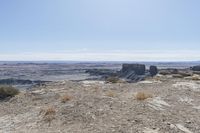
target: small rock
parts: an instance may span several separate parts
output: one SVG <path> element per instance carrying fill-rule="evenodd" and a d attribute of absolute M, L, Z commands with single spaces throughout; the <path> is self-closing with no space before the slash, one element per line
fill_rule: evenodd
<path fill-rule="evenodd" d="M 170 129 L 175 129 L 177 127 L 173 124 L 170 124 Z"/>

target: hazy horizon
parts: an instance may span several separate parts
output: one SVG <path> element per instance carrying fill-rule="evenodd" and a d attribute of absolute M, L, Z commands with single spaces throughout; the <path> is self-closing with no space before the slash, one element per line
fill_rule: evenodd
<path fill-rule="evenodd" d="M 199 61 L 200 59 L 200 9 L 199 10 L 200 1 L 196 0 L 161 0 L 139 0 L 108 0 L 110 1 L 103 0 L 99 1 L 89 0 L 41 0 L 28 1 L 26 0 L 1 0 L 0 3 L 0 51 L 0 61 L 87 61 L 149 61 L 162 62 L 189 61 Z"/>

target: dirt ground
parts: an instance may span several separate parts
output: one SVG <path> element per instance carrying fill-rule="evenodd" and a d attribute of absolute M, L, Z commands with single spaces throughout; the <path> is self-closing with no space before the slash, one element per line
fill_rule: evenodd
<path fill-rule="evenodd" d="M 110 84 L 99 81 L 89 81 L 77 82 L 63 81 L 51 83 L 28 91 L 24 91 L 9 100 L 0 102 L 0 132 L 3 133 L 113 133 L 192 133 L 200 133 L 200 82 L 184 79 L 177 79 L 163 76 L 136 83 L 122 83 Z M 138 92 L 144 94 L 146 97 L 142 100 L 138 98 Z"/>

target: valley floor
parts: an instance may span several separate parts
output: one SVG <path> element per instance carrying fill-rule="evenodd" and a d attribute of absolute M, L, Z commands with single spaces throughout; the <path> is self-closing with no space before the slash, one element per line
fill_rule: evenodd
<path fill-rule="evenodd" d="M 39 87 L 29 91 L 23 92 L 7 101 L 2 101 L 0 104 L 0 132 L 5 133 L 38 133 L 42 132 L 47 133 L 123 133 L 200 133 L 200 82 L 183 79 L 177 79 L 163 76 L 136 83 L 122 83 L 110 84 L 99 81 L 92 81 L 74 82 L 66 81 L 50 83 L 44 86 Z M 137 94 L 139 92 L 152 95 L 143 100 L 137 100 Z"/>

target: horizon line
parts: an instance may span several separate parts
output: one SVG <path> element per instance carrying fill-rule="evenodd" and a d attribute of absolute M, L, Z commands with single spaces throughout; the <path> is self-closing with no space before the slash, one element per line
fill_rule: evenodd
<path fill-rule="evenodd" d="M 110 60 L 111 61 L 107 60 L 103 61 L 104 60 L 99 61 L 93 60 L 0 60 L 0 62 L 145 62 L 149 63 L 147 62 L 160 63 L 158 62 L 166 63 L 164 62 L 168 63 L 172 62 L 173 63 L 180 62 L 180 63 L 184 62 L 182 63 L 187 62 L 200 62 L 200 59 L 199 61 L 197 60 L 184 60 L 186 61 L 182 60 L 174 60 L 170 61 L 169 59 L 169 61 L 165 60 L 157 61 L 154 60 L 150 61 L 140 60 L 142 61 L 137 61 L 131 60 L 133 61 L 129 60 L 125 61 L 120 61 L 120 60 L 118 61 L 114 60 L 116 61 Z"/>

